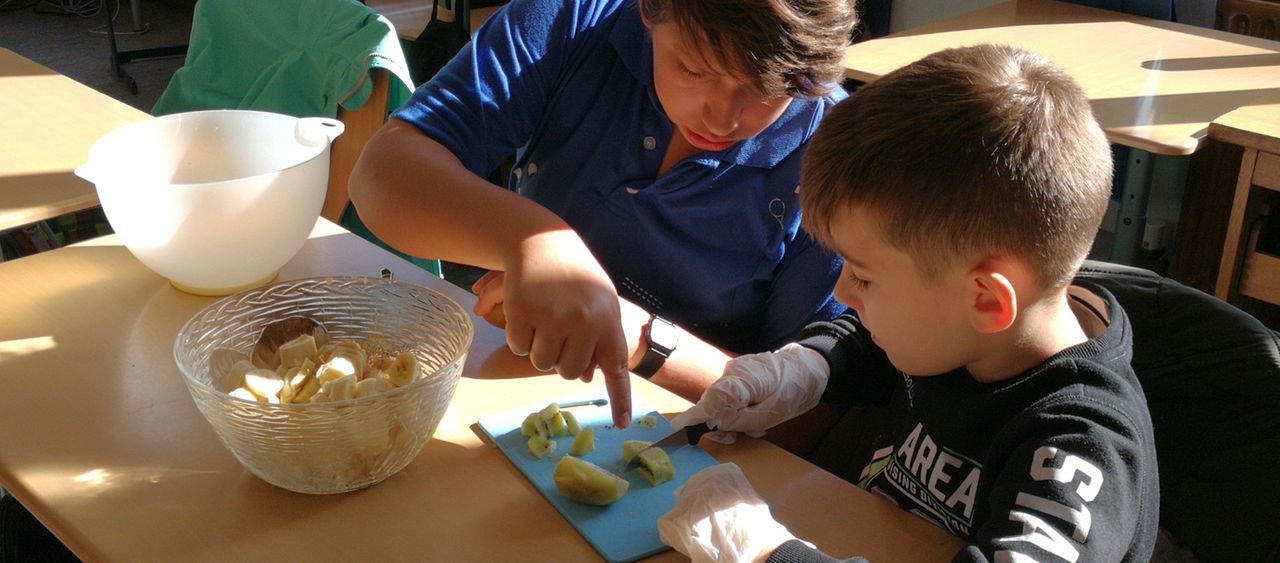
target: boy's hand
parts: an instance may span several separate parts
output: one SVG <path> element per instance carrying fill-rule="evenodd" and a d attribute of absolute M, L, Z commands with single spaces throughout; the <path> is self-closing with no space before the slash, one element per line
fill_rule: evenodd
<path fill-rule="evenodd" d="M 670 420 L 672 425 L 676 429 L 701 422 L 718 431 L 707 435 L 713 440 L 726 444 L 735 442 L 734 432 L 744 432 L 751 436 L 760 437 L 765 430 L 810 410 L 817 405 L 827 384 L 829 369 L 825 359 L 818 352 L 793 343 L 774 352 L 740 356 L 728 362 L 723 375 L 705 392 L 695 406 Z"/>
<path fill-rule="evenodd" d="M 505 280 L 502 271 L 488 271 L 474 282 L 471 290 L 478 298 L 473 310 L 475 314 L 482 317 L 491 324 L 499 328 L 505 329 L 506 323 L 505 314 L 503 310 L 503 287 Z"/>
<path fill-rule="evenodd" d="M 736 464 L 728 463 L 708 468 L 692 476 L 685 485 L 676 491 L 677 499 L 675 507 L 657 521 L 661 541 L 689 557 L 695 563 L 706 563 L 722 561 L 760 561 L 782 544 L 796 538 L 786 528 L 774 520 L 766 503 L 759 497 Z"/>
<path fill-rule="evenodd" d="M 603 373 L 615 424 L 622 428 L 629 426 L 631 415 L 630 384 L 627 366 L 629 350 L 620 319 L 619 298 L 612 282 L 578 236 L 572 230 L 552 230 L 526 239 L 508 264 L 506 272 L 489 277 L 478 293 L 489 296 L 484 304 L 490 307 L 499 300 L 505 313 L 507 344 L 514 354 L 528 356 L 534 368 L 543 371 L 557 371 L 563 378 L 590 381 L 597 366 Z M 502 299 L 495 299 L 496 288 L 488 288 L 500 280 Z M 483 305 L 477 302 L 477 313 Z"/>

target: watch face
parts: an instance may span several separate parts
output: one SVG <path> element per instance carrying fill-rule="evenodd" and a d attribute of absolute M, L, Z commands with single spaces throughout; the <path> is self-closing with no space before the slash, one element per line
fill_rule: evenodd
<path fill-rule="evenodd" d="M 677 342 L 677 333 L 673 324 L 663 319 L 655 317 L 649 326 L 648 337 L 649 342 L 652 347 L 669 352 L 675 349 Z"/>

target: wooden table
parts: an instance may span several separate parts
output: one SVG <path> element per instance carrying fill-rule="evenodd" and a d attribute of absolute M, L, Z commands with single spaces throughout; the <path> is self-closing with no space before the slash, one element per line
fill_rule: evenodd
<path fill-rule="evenodd" d="M 0 48 L 0 113 L 5 116 L 4 126 L 0 126 L 0 231 L 99 205 L 94 185 L 72 174 L 74 168 L 87 161 L 90 147 L 99 137 L 120 126 L 149 118 L 147 114 L 72 80 L 6 49 Z"/>
<path fill-rule="evenodd" d="M 1199 149 L 1211 121 L 1232 110 L 1280 92 L 1280 43 L 1261 39 L 1050 0 L 1011 0 L 988 8 L 851 46 L 844 57 L 847 77 L 867 83 L 937 50 L 986 42 L 1009 44 L 1045 55 L 1073 76 L 1090 98 L 1095 114 L 1111 142 L 1138 149 L 1130 159 L 1117 230 L 1116 259 L 1131 258 L 1142 236 L 1153 160 L 1147 153 L 1184 157 Z"/>
<path fill-rule="evenodd" d="M 252 477 L 223 447 L 190 398 L 172 357 L 173 340 L 182 323 L 214 299 L 181 293 L 132 257 L 113 235 L 0 265 L 0 421 L 0 482 L 83 559 L 126 561 L 452 560 L 517 561 L 546 556 L 565 561 L 597 560 L 595 552 L 495 448 L 481 439 L 475 421 L 482 416 L 584 390 L 584 384 L 538 373 L 506 350 L 502 333 L 478 319 L 475 341 L 454 399 L 434 438 L 412 464 L 385 482 L 356 493 L 320 497 L 291 493 Z M 961 544 L 942 530 L 763 441 L 746 440 L 732 447 L 703 442 L 716 459 L 739 464 L 782 522 L 794 532 L 837 556 L 865 555 L 877 560 L 948 560 Z M 376 275 L 385 266 L 398 278 L 439 289 L 469 308 L 473 297 L 322 219 L 301 252 L 280 272 L 283 279 L 322 275 Z M 633 389 L 662 413 L 685 410 L 689 403 L 636 377 Z M 668 551 L 654 560 L 680 560 Z"/>

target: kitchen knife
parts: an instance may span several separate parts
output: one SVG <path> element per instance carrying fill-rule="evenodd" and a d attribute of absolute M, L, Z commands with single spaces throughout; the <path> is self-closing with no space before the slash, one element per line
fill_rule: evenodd
<path fill-rule="evenodd" d="M 639 453 L 645 450 L 656 447 L 671 446 L 693 445 L 696 446 L 701 436 L 711 431 L 705 422 L 684 427 L 652 443 L 641 450 L 637 451 L 635 456 L 628 462 L 628 466 L 637 464 L 640 457 Z"/>

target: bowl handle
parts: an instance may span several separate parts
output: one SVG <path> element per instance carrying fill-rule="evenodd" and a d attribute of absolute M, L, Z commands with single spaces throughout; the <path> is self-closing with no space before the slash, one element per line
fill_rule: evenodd
<path fill-rule="evenodd" d="M 342 122 L 335 119 L 320 117 L 306 117 L 298 120 L 295 130 L 295 135 L 298 141 L 304 145 L 311 146 L 325 145 L 330 143 L 345 131 L 345 126 Z"/>

